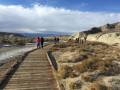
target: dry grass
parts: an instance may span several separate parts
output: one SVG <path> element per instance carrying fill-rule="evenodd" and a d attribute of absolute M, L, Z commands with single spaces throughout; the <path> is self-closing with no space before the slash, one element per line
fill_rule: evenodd
<path fill-rule="evenodd" d="M 61 43 L 60 44 L 56 44 L 52 47 L 62 48 L 65 48 L 69 46 L 65 43 Z"/>
<path fill-rule="evenodd" d="M 88 90 L 110 90 L 105 86 L 97 83 L 93 83 L 89 88 L 91 89 Z"/>
<path fill-rule="evenodd" d="M 97 61 L 99 61 L 97 58 L 93 58 L 93 59 L 84 60 L 82 63 L 74 66 L 73 69 L 80 73 L 83 73 L 91 69 L 94 69 L 95 68 L 94 65 Z"/>
<path fill-rule="evenodd" d="M 96 58 L 92 58 L 94 59 L 91 59 L 83 61 L 81 62 L 83 63 L 75 65 L 72 67 L 70 67 L 66 65 L 67 66 L 62 66 L 59 71 L 58 74 L 59 72 L 59 78 L 64 78 L 64 79 L 69 77 L 74 78 L 72 77 L 76 77 L 85 72 L 93 72 L 97 70 L 101 71 L 100 72 L 98 76 L 96 76 L 96 79 L 94 75 L 88 76 L 84 76 L 81 78 L 85 81 L 90 82 L 96 81 L 98 77 L 102 75 L 107 76 L 116 75 L 120 73 L 119 69 L 120 69 L 117 64 L 113 64 L 111 60 L 105 60 L 107 61 L 100 60 Z"/>
<path fill-rule="evenodd" d="M 95 58 L 87 60 L 84 61 L 80 64 L 74 66 L 73 69 L 74 70 L 80 74 L 86 72 L 93 72 L 97 70 L 101 71 L 100 72 L 100 75 L 108 76 L 115 75 L 119 74 L 120 72 L 119 70 L 120 68 L 117 64 L 113 64 L 112 61 L 113 60 L 107 60 L 105 61 Z M 84 79 L 87 79 L 87 81 L 92 81 L 92 77 L 87 77 Z"/>
<path fill-rule="evenodd" d="M 73 77 L 72 73 L 73 69 L 70 67 L 66 65 L 62 65 L 59 70 L 57 75 L 58 77 L 58 79 L 64 79 L 68 77 Z"/>
<path fill-rule="evenodd" d="M 81 78 L 86 82 L 93 82 L 94 80 L 93 76 L 88 75 L 84 76 L 82 74 Z"/>
<path fill-rule="evenodd" d="M 66 52 L 65 52 L 59 57 L 58 62 L 61 63 L 76 63 L 84 60 L 88 58 L 87 55 L 88 54 L 84 52 L 80 53 L 78 51 L 70 52 L 72 51 L 68 51 Z"/>
<path fill-rule="evenodd" d="M 85 46 L 82 46 L 77 43 L 73 42 L 70 42 L 65 44 L 64 48 L 63 48 L 60 50 L 64 53 L 62 54 L 69 52 L 73 53 L 77 52 L 78 56 L 77 56 L 70 54 L 67 56 L 68 58 L 63 58 L 63 60 L 59 60 L 58 64 L 59 63 L 64 63 L 64 62 L 69 64 L 70 63 L 76 63 L 72 66 L 70 67 L 66 65 L 61 67 L 58 72 L 58 75 L 60 79 L 72 78 L 76 77 L 81 76 L 81 80 L 82 80 L 89 83 L 94 83 L 100 80 L 101 77 L 106 76 L 112 76 L 120 74 L 120 66 L 116 63 L 113 62 L 115 61 L 119 62 L 120 60 L 120 53 L 119 55 L 120 49 L 117 49 L 103 43 L 93 42 L 87 42 Z M 92 84 L 92 87 L 91 85 L 90 90 L 113 90 L 109 88 L 108 88 L 103 85 L 96 83 L 97 84 Z M 74 82 L 70 84 L 70 86 L 71 90 L 76 90 L 81 87 L 81 83 L 78 83 Z M 72 59 L 68 60 L 67 60 L 69 57 L 73 57 Z M 97 71 L 100 73 L 96 74 L 95 74 L 93 73 Z M 88 75 L 82 76 L 87 73 L 89 73 Z M 56 48 L 60 48 L 61 46 L 60 47 L 56 46 Z M 89 74 L 92 73 L 94 74 Z"/>
<path fill-rule="evenodd" d="M 79 80 L 78 81 L 72 82 L 71 82 L 69 86 L 70 88 L 70 90 L 80 90 L 82 86 L 82 82 Z"/>

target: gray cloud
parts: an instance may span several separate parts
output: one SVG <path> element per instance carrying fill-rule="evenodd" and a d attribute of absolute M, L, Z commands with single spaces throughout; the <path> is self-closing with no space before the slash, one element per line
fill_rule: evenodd
<path fill-rule="evenodd" d="M 91 27 L 103 25 L 107 23 L 112 23 L 120 21 L 120 13 L 115 13 L 97 12 L 87 12 L 77 11 L 67 10 L 63 8 L 57 8 L 45 6 L 39 5 L 32 5 L 34 6 L 30 8 L 26 8 L 22 6 L 14 5 L 8 5 L 10 6 L 4 5 L 0 5 L 0 31 L 18 32 L 32 32 L 49 31 L 62 31 L 69 32 L 82 31 L 91 28 Z"/>

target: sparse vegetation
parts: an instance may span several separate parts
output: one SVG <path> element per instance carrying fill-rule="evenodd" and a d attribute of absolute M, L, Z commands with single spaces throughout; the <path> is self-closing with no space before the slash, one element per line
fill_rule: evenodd
<path fill-rule="evenodd" d="M 65 48 L 69 46 L 69 45 L 65 43 L 61 43 L 59 44 L 55 44 L 54 47 L 61 48 Z"/>
<path fill-rule="evenodd" d="M 116 32 L 116 36 L 120 36 L 120 35 L 119 31 L 117 34 Z"/>
<path fill-rule="evenodd" d="M 84 61 L 80 64 L 78 64 L 74 66 L 73 65 L 74 70 L 75 70 L 80 73 L 83 73 L 89 70 L 92 70 L 96 68 L 94 64 L 96 64 L 99 60 L 96 58 L 91 58 L 93 59 L 89 59 Z"/>
<path fill-rule="evenodd" d="M 71 90 L 80 90 L 82 86 L 82 83 L 79 79 L 78 81 L 72 82 L 71 82 L 69 86 Z"/>
<path fill-rule="evenodd" d="M 66 65 L 62 65 L 59 70 L 58 77 L 60 79 L 64 79 L 68 77 L 72 77 L 73 76 L 71 72 L 74 70 L 70 67 Z"/>
<path fill-rule="evenodd" d="M 96 83 L 104 76 L 105 77 L 119 75 L 120 73 L 120 68 L 119 64 L 118 64 L 113 61 L 120 61 L 120 53 L 119 55 L 120 50 L 112 47 L 108 45 L 103 43 L 93 42 L 87 42 L 84 46 L 72 41 L 72 42 L 65 43 L 64 46 L 61 47 L 61 44 L 55 46 L 54 48 L 58 49 L 59 48 L 63 48 L 58 50 L 63 53 L 60 55 L 59 56 L 59 60 L 56 62 L 61 65 L 60 66 L 59 70 L 57 74 L 60 80 L 64 79 L 75 78 L 81 77 L 80 82 L 83 81 L 85 82 L 83 83 L 90 82 L 88 83 L 93 83 L 91 87 L 87 90 L 113 90 L 104 85 Z M 71 89 L 72 90 L 79 90 L 81 86 L 81 83 L 72 82 L 69 86 Z M 57 50 L 56 51 L 57 53 Z"/>
<path fill-rule="evenodd" d="M 89 88 L 91 89 L 89 90 L 111 90 L 109 89 L 105 86 L 101 84 L 97 83 L 93 83 Z"/>
<path fill-rule="evenodd" d="M 21 36 L 18 34 L 8 34 L 4 33 L 4 34 L 0 36 L 0 43 L 2 44 L 6 44 L 19 45 L 25 45 L 27 43 L 32 43 L 34 40 L 32 38 L 28 38 L 21 35 Z"/>

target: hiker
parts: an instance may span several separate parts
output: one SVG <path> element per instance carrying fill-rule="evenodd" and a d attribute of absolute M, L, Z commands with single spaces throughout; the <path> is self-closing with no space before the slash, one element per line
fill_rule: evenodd
<path fill-rule="evenodd" d="M 40 48 L 40 43 L 41 41 L 39 37 L 36 38 L 37 48 Z"/>
<path fill-rule="evenodd" d="M 56 40 L 57 43 L 59 43 L 59 36 Z"/>
<path fill-rule="evenodd" d="M 57 39 L 58 38 L 54 37 L 54 43 L 56 44 Z"/>
<path fill-rule="evenodd" d="M 45 38 L 41 37 L 41 45 L 42 49 L 44 46 L 44 39 Z"/>

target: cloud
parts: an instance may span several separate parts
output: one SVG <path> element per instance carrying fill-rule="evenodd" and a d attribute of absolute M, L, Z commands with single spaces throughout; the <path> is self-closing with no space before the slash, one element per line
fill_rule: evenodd
<path fill-rule="evenodd" d="M 79 5 L 82 7 L 88 6 L 88 3 L 83 2 Z"/>
<path fill-rule="evenodd" d="M 32 32 L 49 31 L 56 31 L 69 32 L 73 32 L 86 30 L 91 28 L 92 27 L 99 26 L 103 25 L 107 23 L 111 23 L 118 22 L 120 19 L 120 13 L 116 13 L 98 12 L 89 12 L 77 11 L 69 10 L 62 8 L 51 7 L 39 5 L 34 5 L 31 7 L 26 7 L 28 8 L 18 5 L 0 5 L 0 31 L 17 32 Z"/>

